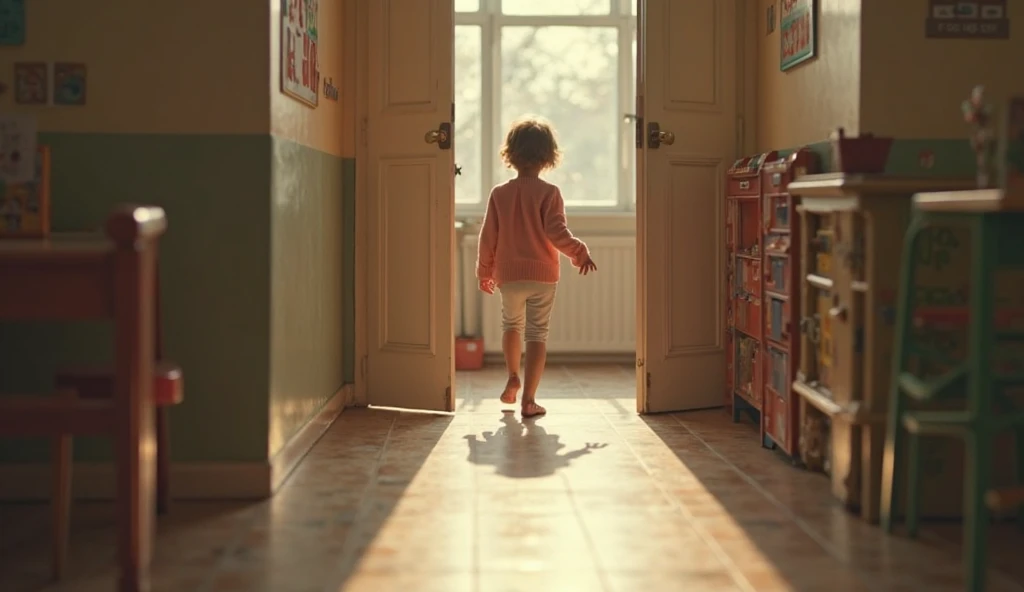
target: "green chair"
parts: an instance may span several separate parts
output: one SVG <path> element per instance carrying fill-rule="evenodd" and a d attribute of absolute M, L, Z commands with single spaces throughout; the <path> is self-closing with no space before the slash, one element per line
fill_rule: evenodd
<path fill-rule="evenodd" d="M 953 207 L 950 193 L 945 204 L 936 195 L 915 197 L 915 211 L 906 237 L 902 263 L 888 423 L 882 478 L 881 525 L 886 532 L 891 532 L 898 493 L 896 484 L 903 448 L 906 452 L 905 522 L 909 537 L 917 534 L 920 513 L 921 439 L 927 437 L 958 437 L 965 443 L 964 516 L 965 587 L 972 592 L 985 590 L 987 539 L 990 517 L 985 498 L 992 490 L 994 437 L 1012 429 L 1016 439 L 1017 484 L 1024 483 L 1024 412 L 1007 394 L 1008 388 L 1024 385 L 1024 370 L 1020 366 L 1009 371 L 992 368 L 999 344 L 1010 341 L 1024 342 L 1024 330 L 1012 331 L 998 326 L 995 299 L 996 270 L 1024 269 L 1024 211 L 1002 211 L 997 207 Z M 917 254 L 925 229 L 940 226 L 969 227 L 971 235 L 971 260 L 966 359 L 956 359 L 914 340 Z M 911 362 L 925 360 L 945 369 L 933 378 L 921 378 L 913 372 Z M 955 410 L 939 410 L 934 407 L 950 408 L 950 403 L 958 403 Z M 1018 515 L 1024 525 L 1024 509 Z"/>

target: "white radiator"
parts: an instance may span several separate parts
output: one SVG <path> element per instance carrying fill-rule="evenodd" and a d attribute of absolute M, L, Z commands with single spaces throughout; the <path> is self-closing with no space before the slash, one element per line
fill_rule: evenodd
<path fill-rule="evenodd" d="M 636 346 L 636 263 L 635 238 L 631 236 L 609 236 L 605 237 L 584 237 L 600 270 L 584 277 L 562 256 L 561 276 L 548 339 L 548 352 L 563 354 L 634 354 Z M 464 321 L 462 327 L 466 335 L 483 335 L 485 353 L 501 353 L 501 314 L 500 297 L 483 295 L 477 289 L 474 275 L 477 237 L 467 235 L 463 240 L 461 252 L 464 275 L 460 282 L 462 288 L 460 296 Z M 457 317 L 457 333 L 461 323 Z"/>

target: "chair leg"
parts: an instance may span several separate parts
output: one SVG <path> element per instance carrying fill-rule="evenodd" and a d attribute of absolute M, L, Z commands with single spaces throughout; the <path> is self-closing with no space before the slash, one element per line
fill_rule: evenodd
<path fill-rule="evenodd" d="M 899 377 L 908 363 L 913 327 L 913 310 L 915 298 L 914 279 L 917 247 L 924 227 L 923 220 L 915 215 L 908 228 L 904 243 L 900 275 L 900 290 L 898 294 L 894 356 L 889 395 L 889 414 L 882 463 L 880 511 L 880 524 L 884 533 L 891 533 L 900 492 L 897 485 L 904 435 L 902 417 L 905 410 L 905 399 L 899 385 Z"/>
<path fill-rule="evenodd" d="M 907 433 L 907 462 L 906 505 L 905 518 L 907 534 L 909 538 L 916 538 L 918 531 L 920 510 L 919 506 L 920 498 L 921 466 L 920 445 L 921 436 L 913 433 Z"/>
<path fill-rule="evenodd" d="M 1018 428 L 1015 433 L 1016 453 L 1016 470 L 1015 481 L 1018 486 L 1024 486 L 1024 428 Z M 1024 530 L 1024 505 L 1019 505 L 1017 511 L 1017 522 L 1020 529 Z"/>
<path fill-rule="evenodd" d="M 155 411 L 157 447 L 156 452 L 157 460 L 157 489 L 156 493 L 157 503 L 157 513 L 162 515 L 168 513 L 170 509 L 170 474 L 169 420 L 167 407 L 158 406 Z"/>
<path fill-rule="evenodd" d="M 72 436 L 68 434 L 62 434 L 52 439 L 53 491 L 52 495 L 53 561 L 53 580 L 61 580 L 66 571 L 69 541 L 71 500 L 72 464 Z"/>
<path fill-rule="evenodd" d="M 966 438 L 967 478 L 964 483 L 965 505 L 964 535 L 965 561 L 965 589 L 971 592 L 982 592 L 986 589 L 987 577 L 987 545 L 990 517 L 984 494 L 990 489 L 992 462 L 991 453 L 993 440 L 987 432 L 972 434 Z"/>

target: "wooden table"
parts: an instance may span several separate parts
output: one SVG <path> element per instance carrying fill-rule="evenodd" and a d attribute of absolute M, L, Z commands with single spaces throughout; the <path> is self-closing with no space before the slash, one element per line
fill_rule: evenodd
<path fill-rule="evenodd" d="M 57 235 L 45 240 L 0 240 L 0 320 L 64 320 L 111 319 L 115 325 L 115 397 L 110 400 L 81 400 L 70 396 L 0 395 L 0 435 L 65 437 L 71 434 L 107 435 L 114 440 L 117 474 L 118 555 L 121 572 L 118 589 L 123 592 L 136 592 L 149 590 L 149 573 L 152 555 L 155 460 L 154 408 L 152 395 L 155 267 L 158 239 L 166 229 L 166 219 L 162 208 L 121 206 L 110 215 L 106 224 L 106 237 L 79 235 Z M 58 514 L 71 499 L 55 499 L 55 510 Z"/>

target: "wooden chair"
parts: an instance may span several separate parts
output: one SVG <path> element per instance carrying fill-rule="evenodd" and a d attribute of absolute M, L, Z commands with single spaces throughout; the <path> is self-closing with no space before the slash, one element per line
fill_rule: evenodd
<path fill-rule="evenodd" d="M 168 513 L 170 505 L 170 474 L 169 407 L 183 402 L 183 372 L 179 365 L 163 359 L 162 320 L 160 301 L 159 268 L 156 276 L 155 317 L 155 361 L 153 379 L 153 392 L 156 408 L 155 426 L 157 438 L 157 478 L 156 483 L 157 511 L 161 514 Z M 114 369 L 108 366 L 78 367 L 59 369 L 55 379 L 57 390 L 75 392 L 81 399 L 100 399 L 113 397 L 114 388 Z M 55 473 L 55 490 L 62 492 L 71 485 L 71 467 L 70 461 Z M 70 451 L 57 451 L 58 458 L 70 457 Z M 55 447 L 70 447 L 70 442 L 57 441 Z"/>
<path fill-rule="evenodd" d="M 154 340 L 154 284 L 157 242 L 166 229 L 166 218 L 161 208 L 124 206 L 116 209 L 107 220 L 107 239 L 55 236 L 46 240 L 0 240 L 0 277 L 4 277 L 4 289 L 0 291 L 0 319 L 29 320 L 63 320 L 112 319 L 115 325 L 113 397 L 103 400 L 81 399 L 66 393 L 55 396 L 0 396 L 0 436 L 50 436 L 67 445 L 56 447 L 57 467 L 70 463 L 70 434 L 104 435 L 113 438 L 117 471 L 116 502 L 118 525 L 119 592 L 148 591 L 153 542 L 155 457 L 153 388 Z M 58 574 L 64 569 L 66 554 L 66 528 L 69 497 L 64 490 L 53 501 L 56 532 L 54 566 Z"/>

